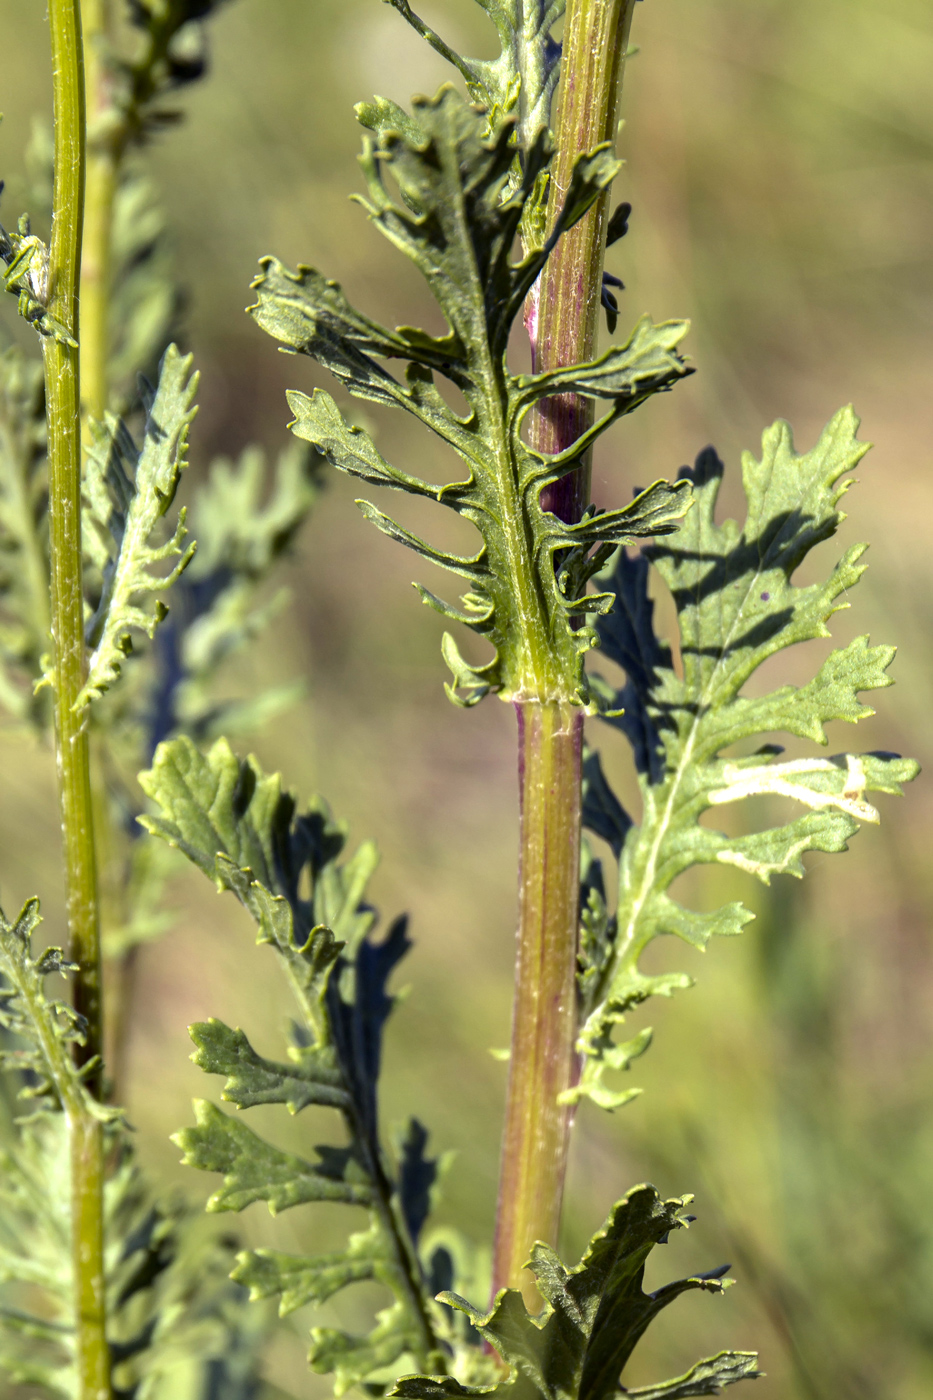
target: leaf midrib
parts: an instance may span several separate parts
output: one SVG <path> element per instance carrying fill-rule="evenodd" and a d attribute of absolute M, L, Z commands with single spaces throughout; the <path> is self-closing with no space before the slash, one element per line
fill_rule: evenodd
<path fill-rule="evenodd" d="M 673 823 L 673 810 L 679 796 L 682 783 L 694 751 L 705 715 L 703 708 L 715 686 L 728 653 L 728 648 L 744 615 L 744 609 L 763 572 L 764 559 L 759 555 L 759 566 L 751 577 L 740 606 L 736 611 L 729 631 L 722 640 L 720 654 L 699 696 L 699 702 L 681 760 L 671 778 L 662 819 L 656 823 L 655 832 L 641 884 L 618 954 L 603 980 L 603 987 L 607 988 L 623 968 L 634 944 L 637 925 L 654 887 L 660 851 Z M 818 458 L 807 486 L 808 492 L 824 468 Z M 587 1025 L 600 1016 L 606 997 L 602 988 L 602 1000 L 587 1019 Z M 770 554 L 782 539 L 783 529 L 771 544 Z M 712 520 L 714 530 L 720 529 Z M 831 490 L 834 483 L 826 483 Z"/>
<path fill-rule="evenodd" d="M 499 526 L 504 543 L 512 594 L 517 604 L 521 642 L 521 654 L 511 689 L 515 698 L 532 699 L 560 698 L 549 694 L 554 680 L 548 668 L 540 666 L 532 639 L 535 630 L 546 637 L 549 633 L 547 610 L 538 588 L 533 556 L 528 547 L 518 485 L 518 468 L 512 441 L 510 396 L 504 380 L 508 373 L 505 365 L 497 369 L 492 352 L 484 310 L 485 295 L 476 260 L 464 198 L 463 183 L 457 178 L 453 209 L 458 237 L 466 259 L 472 307 L 482 309 L 474 322 L 476 334 L 470 337 L 470 345 L 479 348 L 469 357 L 479 370 L 474 378 L 482 393 L 494 442 L 495 485 L 499 508 Z M 523 693 L 530 666 L 536 694 Z M 487 465 L 477 456 L 473 463 L 482 472 Z M 508 627 L 503 629 L 508 646 Z"/>

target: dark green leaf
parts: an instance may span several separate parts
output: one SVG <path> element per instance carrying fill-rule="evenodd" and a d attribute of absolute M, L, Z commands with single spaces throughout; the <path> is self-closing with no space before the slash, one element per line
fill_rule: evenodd
<path fill-rule="evenodd" d="M 646 1294 L 642 1287 L 646 1260 L 654 1247 L 667 1241 L 670 1232 L 690 1223 L 683 1211 L 690 1198 L 662 1201 L 653 1187 L 640 1186 L 620 1201 L 576 1268 L 566 1269 L 552 1248 L 536 1243 L 528 1266 L 547 1305 L 539 1316 L 530 1315 L 518 1290 L 502 1290 L 489 1313 L 482 1313 L 454 1294 L 441 1295 L 446 1302 L 466 1314 L 482 1337 L 493 1346 L 511 1371 L 508 1379 L 492 1389 L 503 1400 L 607 1400 L 619 1391 L 621 1373 L 639 1339 L 656 1316 L 677 1297 L 690 1290 L 722 1291 L 724 1269 L 682 1279 Z M 392 1393 L 407 1400 L 424 1400 L 490 1393 L 487 1387 L 462 1386 L 457 1380 L 434 1377 L 404 1377 Z M 714 1378 L 719 1387 L 753 1373 L 754 1357 L 729 1355 L 699 1364 L 682 1382 L 668 1382 L 669 1387 Z M 661 1397 L 668 1391 L 657 1387 L 644 1393 Z M 716 1393 L 713 1387 L 695 1394 Z"/>
<path fill-rule="evenodd" d="M 740 1380 L 758 1378 L 761 1374 L 757 1369 L 757 1355 L 753 1353 L 737 1352 L 722 1352 L 715 1356 L 699 1362 L 682 1377 L 654 1386 L 640 1387 L 626 1392 L 637 1400 L 687 1400 L 691 1397 L 695 1397 L 720 1394 L 726 1386 Z"/>
<path fill-rule="evenodd" d="M 264 1199 L 272 1212 L 320 1200 L 368 1207 L 371 1229 L 352 1236 L 346 1250 L 329 1255 L 301 1257 L 266 1251 L 242 1256 L 236 1275 L 258 1297 L 281 1292 L 283 1312 L 326 1297 L 351 1283 L 372 1278 L 388 1288 L 395 1301 L 366 1339 L 333 1332 L 316 1334 L 312 1356 L 336 1369 L 338 1386 L 372 1379 L 376 1370 L 410 1353 L 416 1366 L 443 1365 L 442 1340 L 448 1330 L 443 1310 L 428 1293 L 416 1245 L 436 1167 L 425 1153 L 425 1132 L 414 1126 L 402 1146 L 397 1177 L 379 1145 L 377 1090 L 384 1024 L 395 1002 L 387 983 L 409 945 L 404 918 L 396 920 L 380 942 L 370 936 L 377 916 L 364 898 L 377 857 L 370 843 L 344 861 L 345 834 L 318 800 L 303 817 L 277 777 L 265 776 L 253 759 L 241 764 L 222 739 L 205 756 L 186 738 L 161 745 L 141 782 L 161 814 L 144 820 L 149 829 L 178 847 L 218 885 L 233 891 L 259 924 L 259 941 L 272 943 L 280 954 L 301 1012 L 286 1065 L 258 1055 L 244 1034 L 213 1021 L 191 1027 L 199 1066 L 226 1077 L 224 1096 L 241 1108 L 282 1102 L 294 1113 L 311 1103 L 339 1109 L 350 1146 L 320 1146 L 315 1164 L 277 1148 L 207 1102 L 196 1105 L 197 1125 L 176 1135 L 188 1164 L 224 1175 L 224 1185 L 209 1199 L 210 1210 L 238 1210 Z"/>

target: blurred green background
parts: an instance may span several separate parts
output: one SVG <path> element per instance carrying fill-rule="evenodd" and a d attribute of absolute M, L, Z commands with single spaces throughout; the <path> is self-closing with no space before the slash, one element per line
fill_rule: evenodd
<path fill-rule="evenodd" d="M 788 418 L 806 447 L 839 404 L 853 400 L 876 447 L 864 464 L 840 540 L 821 549 L 822 570 L 853 540 L 871 539 L 870 571 L 834 627 L 837 643 L 863 632 L 899 646 L 895 689 L 879 694 L 877 719 L 832 737 L 833 747 L 898 749 L 929 765 L 932 727 L 933 526 L 933 7 L 925 0 L 650 0 L 636 12 L 617 195 L 634 203 L 630 235 L 611 252 L 609 266 L 626 280 L 621 317 L 690 315 L 696 376 L 610 434 L 596 462 L 596 500 L 613 503 L 715 442 L 733 475 L 727 503 L 735 507 L 738 455 L 776 415 Z M 741 939 L 716 945 L 705 959 L 678 945 L 654 958 L 696 973 L 696 990 L 652 1009 L 656 1046 L 632 1071 L 645 1095 L 612 1118 L 584 1106 L 577 1123 L 564 1242 L 572 1257 L 622 1190 L 648 1177 L 667 1193 L 696 1192 L 698 1223 L 651 1262 L 651 1282 L 730 1260 L 740 1284 L 722 1301 L 690 1296 L 659 1321 L 633 1362 L 630 1385 L 668 1375 L 721 1347 L 758 1347 L 767 1376 L 754 1391 L 759 1400 L 915 1400 L 933 1394 L 933 1131 L 931 1093 L 933 798 L 922 779 L 841 857 L 812 857 L 808 879 L 761 891 L 737 875 L 719 894 L 748 901 L 760 916 Z M 359 836 L 375 836 L 385 856 L 375 889 L 383 910 L 410 909 L 417 945 L 404 974 L 411 989 L 390 1030 L 383 1103 L 388 1121 L 416 1111 L 455 1158 L 438 1215 L 482 1239 L 491 1233 L 505 1069 L 487 1051 L 507 1043 L 515 908 L 516 800 L 511 712 L 491 699 L 468 715 L 454 711 L 441 692 L 440 621 L 418 604 L 408 582 L 431 571 L 373 531 L 352 507 L 353 485 L 333 478 L 286 572 L 294 601 L 226 680 L 231 692 L 303 676 L 307 697 L 250 745 L 303 794 L 320 789 Z M 310 262 L 343 281 L 353 300 L 378 318 L 424 324 L 436 315 L 414 270 L 394 256 L 347 197 L 358 185 L 353 102 L 377 92 L 401 101 L 444 80 L 445 68 L 379 0 L 235 0 L 212 27 L 213 75 L 184 99 L 189 121 L 150 149 L 189 298 L 188 341 L 202 371 L 201 413 L 194 430 L 191 481 L 213 455 L 257 440 L 276 450 L 286 439 L 284 389 L 317 383 L 311 363 L 283 358 L 242 313 L 258 255 Z M 290 1005 L 270 953 L 253 948 L 249 923 L 234 904 L 179 868 L 171 933 L 143 951 L 143 990 L 135 1015 L 130 1106 L 142 1156 L 164 1181 L 206 1198 L 212 1182 L 180 1169 L 167 1134 L 189 1120 L 191 1095 L 217 1092 L 188 1062 L 187 1022 L 213 1014 L 245 1027 L 261 1049 L 273 1049 Z M 8 911 L 35 891 L 43 896 L 50 942 L 62 936 L 58 838 L 50 753 L 1 734 L 0 887 Z M 7 223 L 20 211 L 25 143 L 50 99 L 44 6 L 0 0 L 0 157 Z M 333 1211 L 271 1219 L 255 1206 L 238 1223 L 252 1242 L 336 1241 L 346 1227 Z M 459 48 L 491 54 L 490 30 L 470 0 L 426 0 L 421 13 Z M 273 1347 L 269 1374 L 299 1396 L 325 1395 L 330 1387 L 303 1371 L 305 1315 L 297 1313 Z M 388 459 L 428 474 L 448 469 L 425 438 L 374 410 L 367 419 Z M 291 1124 L 267 1123 L 279 1141 L 315 1141 L 313 1109 Z M 821 649 L 814 643 L 781 665 L 780 682 L 813 673 Z M 611 769 L 631 795 L 624 754 L 599 735 Z M 420 524 L 418 502 L 401 504 L 404 523 Z"/>

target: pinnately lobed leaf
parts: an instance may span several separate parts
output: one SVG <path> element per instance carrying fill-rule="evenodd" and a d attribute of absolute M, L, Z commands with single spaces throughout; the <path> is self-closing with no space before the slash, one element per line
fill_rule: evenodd
<path fill-rule="evenodd" d="M 419 1251 L 419 1237 L 437 1167 L 425 1154 L 426 1133 L 412 1121 L 393 1159 L 383 1148 L 379 1134 L 377 1088 L 383 1027 L 395 1002 L 386 985 L 409 944 L 404 920 L 397 920 L 380 942 L 371 937 L 377 916 L 364 897 L 377 857 L 370 842 L 345 860 L 346 834 L 319 799 L 302 815 L 277 777 L 264 774 L 253 759 L 241 763 L 223 739 L 204 755 L 185 737 L 159 745 L 152 768 L 139 779 L 160 814 L 142 819 L 149 830 L 176 846 L 222 889 L 232 891 L 256 921 L 259 941 L 275 947 L 297 1000 L 300 1017 L 285 1063 L 256 1052 L 244 1032 L 213 1020 L 190 1027 L 198 1066 L 225 1079 L 223 1098 L 240 1110 L 278 1102 L 294 1114 L 311 1104 L 334 1108 L 342 1117 L 347 1146 L 317 1146 L 315 1160 L 277 1149 L 236 1118 L 205 1102 L 196 1104 L 196 1124 L 175 1136 L 188 1164 L 224 1177 L 208 1204 L 210 1211 L 241 1210 L 262 1199 L 274 1214 L 306 1203 L 328 1201 L 367 1209 L 370 1228 L 352 1235 L 345 1251 L 311 1256 L 264 1250 L 241 1254 L 234 1276 L 257 1298 L 280 1294 L 283 1315 L 308 1301 L 322 1302 L 350 1283 L 375 1280 L 388 1290 L 393 1301 L 363 1338 L 335 1329 L 313 1329 L 311 1368 L 334 1373 L 337 1394 L 402 1361 L 434 1369 L 443 1366 L 451 1313 L 435 1302 L 426 1285 L 431 1263 Z"/>
<path fill-rule="evenodd" d="M 157 390 L 148 408 L 142 448 L 138 450 L 123 422 L 110 414 L 104 425 L 94 424 L 85 480 L 85 549 L 101 573 L 102 587 L 99 603 L 87 625 L 88 677 L 76 703 L 82 709 L 105 692 L 118 678 L 123 662 L 132 649 L 131 634 L 135 628 L 151 638 L 168 611 L 160 598 L 152 608 L 144 600 L 168 589 L 190 563 L 195 546 L 182 547 L 186 535 L 185 512 L 182 508 L 175 530 L 164 543 L 154 543 L 153 534 L 172 505 L 180 478 L 187 464 L 188 429 L 196 413 L 194 402 L 198 376 L 191 373 L 192 357 L 184 357 L 171 345 L 163 358 Z M 153 574 L 153 568 L 176 556 L 181 557 L 168 575 Z"/>
<path fill-rule="evenodd" d="M 492 1393 L 503 1400 L 608 1400 L 620 1391 L 620 1376 L 637 1342 L 655 1317 L 681 1294 L 695 1290 L 718 1292 L 725 1288 L 724 1269 L 675 1281 L 648 1294 L 642 1290 L 645 1263 L 652 1250 L 693 1219 L 684 1212 L 690 1198 L 662 1201 L 652 1186 L 639 1186 L 618 1203 L 576 1267 L 568 1269 L 549 1245 L 535 1244 L 528 1264 L 546 1305 L 539 1316 L 530 1315 L 518 1289 L 500 1290 L 489 1313 L 482 1313 L 454 1294 L 442 1295 L 450 1305 L 465 1313 L 486 1343 L 495 1349 L 509 1369 L 509 1377 L 492 1389 L 464 1386 L 455 1378 L 402 1377 L 392 1394 L 405 1400 L 426 1400 Z M 753 1353 L 724 1353 L 697 1364 L 687 1376 L 628 1394 L 657 1398 L 716 1394 L 733 1381 L 757 1376 L 756 1357 Z"/>
<path fill-rule="evenodd" d="M 520 177 L 513 185 L 514 123 L 509 119 L 489 131 L 484 116 L 446 86 L 434 99 L 415 99 L 411 117 L 403 113 L 366 141 L 362 161 L 369 194 L 361 201 L 378 230 L 424 274 L 447 322 L 448 333 L 439 337 L 407 326 L 391 331 L 353 309 L 339 286 L 306 266 L 293 273 L 272 257 L 263 261 L 252 315 L 290 351 L 307 354 L 328 369 L 351 396 L 406 410 L 454 449 L 468 467 L 463 480 L 439 487 L 388 464 L 364 429 L 348 425 L 333 398 L 324 391 L 288 394 L 295 432 L 338 469 L 369 483 L 437 500 L 476 526 L 482 547 L 470 557 L 433 548 L 365 500 L 357 504 L 378 529 L 469 584 L 457 608 L 418 585 L 424 603 L 484 637 L 496 650 L 492 662 L 473 667 L 446 633 L 442 649 L 455 681 L 447 693 L 459 704 L 472 705 L 492 690 L 509 700 L 526 696 L 583 703 L 589 699 L 582 659 L 597 637 L 587 618 L 608 608 L 611 597 L 586 593 L 587 582 L 616 544 L 672 532 L 690 506 L 690 484 L 657 482 L 620 511 L 588 510 L 580 522 L 568 525 L 541 507 L 543 488 L 576 468 L 595 439 L 620 417 L 690 373 L 678 351 L 686 323 L 641 320 L 625 344 L 611 348 L 594 362 L 544 374 L 514 375 L 507 364 L 509 332 L 557 240 L 589 209 L 620 168 L 607 145 L 578 160 L 549 243 L 512 262 L 512 250 L 526 203 L 551 162 L 552 141 L 542 128 L 523 146 Z M 533 451 L 521 437 L 526 414 L 542 398 L 569 391 L 608 402 L 608 412 L 569 450 L 553 457 Z M 437 374 L 449 380 L 468 401 L 464 417 L 450 408 L 434 382 Z M 389 373 L 383 362 L 394 359 L 405 363 L 404 381 Z"/>
<path fill-rule="evenodd" d="M 47 1396 L 77 1395 L 74 1256 L 72 1252 L 70 1165 L 74 1134 L 88 1118 L 103 1123 L 111 1166 L 103 1193 L 108 1327 L 116 1395 L 167 1394 L 178 1359 L 198 1357 L 205 1366 L 229 1347 L 231 1332 L 222 1319 L 224 1282 L 216 1261 L 226 1251 L 202 1248 L 194 1261 L 183 1250 L 178 1214 L 161 1208 L 144 1185 L 121 1112 L 94 1099 L 85 1082 L 95 1063 L 79 1068 L 72 1053 L 85 1034 L 82 1019 L 71 1006 L 48 993 L 47 978 L 69 976 L 74 969 L 55 947 L 34 956 L 30 941 L 40 921 L 37 900 L 30 900 L 12 925 L 0 912 L 0 1068 L 3 1072 L 2 1095 L 12 1088 L 33 1110 L 9 1124 L 0 1153 L 0 1284 L 16 1285 L 19 1294 L 7 1295 L 0 1311 L 0 1369 L 9 1382 L 38 1386 Z"/>
<path fill-rule="evenodd" d="M 315 1160 L 279 1149 L 209 1102 L 196 1104 L 196 1124 L 175 1136 L 187 1163 L 224 1178 L 207 1205 L 211 1211 L 241 1210 L 262 1199 L 273 1213 L 325 1200 L 366 1208 L 368 1228 L 351 1234 L 344 1249 L 310 1256 L 265 1248 L 241 1253 L 234 1276 L 257 1299 L 278 1296 L 283 1316 L 308 1303 L 323 1303 L 353 1282 L 378 1282 L 392 1297 L 365 1337 L 320 1326 L 312 1330 L 311 1366 L 333 1374 L 336 1395 L 356 1386 L 406 1398 L 498 1394 L 513 1400 L 610 1400 L 633 1348 L 653 1318 L 680 1294 L 692 1290 L 720 1291 L 724 1269 L 683 1279 L 647 1294 L 642 1287 L 645 1262 L 652 1248 L 690 1221 L 684 1200 L 662 1201 L 652 1187 L 638 1187 L 617 1205 L 576 1268 L 566 1269 L 552 1248 L 536 1244 L 530 1264 L 547 1307 L 533 1318 L 516 1290 L 501 1291 L 488 1314 L 473 1308 L 456 1290 L 459 1277 L 469 1288 L 482 1287 L 466 1246 L 443 1231 L 422 1238 L 438 1173 L 423 1126 L 412 1120 L 389 1154 L 380 1143 L 377 1094 L 382 1028 L 393 1004 L 386 982 L 408 945 L 404 924 L 397 921 L 380 943 L 371 938 L 375 915 L 364 896 L 375 861 L 370 847 L 344 860 L 345 834 L 319 801 L 303 816 L 276 777 L 263 774 L 254 760 L 239 761 L 223 739 L 204 755 L 186 738 L 163 744 L 141 782 L 160 814 L 142 819 L 149 829 L 180 849 L 222 888 L 233 890 L 258 924 L 259 941 L 276 947 L 298 1000 L 301 1018 L 285 1063 L 258 1054 L 244 1033 L 214 1020 L 191 1027 L 197 1065 L 224 1078 L 223 1099 L 241 1109 L 279 1103 L 295 1114 L 309 1104 L 334 1107 L 343 1118 L 347 1145 L 317 1147 Z M 687 1375 L 643 1392 L 657 1400 L 716 1394 L 728 1383 L 757 1374 L 752 1354 L 725 1353 L 697 1364 Z M 510 1373 L 505 1380 L 489 1349 L 496 1350 Z"/>
<path fill-rule="evenodd" d="M 826 724 L 840 720 L 854 722 L 874 712 L 858 696 L 891 683 L 887 671 L 895 651 L 861 637 L 829 655 L 810 682 L 757 695 L 745 695 L 744 686 L 766 660 L 796 643 L 829 636 L 827 623 L 862 574 L 862 544 L 848 549 L 825 582 L 797 586 L 792 576 L 813 547 L 833 535 L 843 517 L 837 507 L 867 446 L 857 440 L 858 419 L 848 407 L 834 417 L 811 452 L 796 454 L 788 425 L 778 421 L 763 435 L 761 460 L 746 452 L 742 465 L 748 517 L 716 524 L 714 510 L 724 467 L 710 448 L 682 476 L 693 488 L 695 504 L 675 539 L 630 556 L 623 550 L 597 581 L 613 598 L 613 608 L 598 622 L 601 648 L 627 675 L 621 691 L 595 680 L 608 721 L 624 731 L 633 748 L 643 805 L 641 826 L 635 825 L 611 791 L 595 754 L 587 758 L 584 820 L 593 832 L 608 841 L 620 865 L 617 908 L 609 914 L 595 863 L 585 883 L 581 972 L 583 1076 L 572 1097 L 588 1096 L 609 1109 L 632 1097 L 605 1084 L 606 1071 L 625 1068 L 650 1042 L 650 1031 L 622 1045 L 613 1041 L 614 1026 L 647 997 L 691 985 L 686 974 L 645 975 L 638 966 L 643 950 L 660 934 L 675 934 L 701 950 L 713 934 L 736 934 L 754 916 L 738 902 L 701 914 L 671 898 L 671 883 L 692 866 L 729 865 L 768 883 L 774 874 L 802 875 L 807 851 L 841 852 L 862 823 L 880 820 L 869 793 L 896 793 L 919 772 L 916 762 L 885 753 L 779 759 L 781 749 L 770 743 L 752 752 L 750 745 L 778 731 L 826 745 Z M 755 796 L 777 797 L 795 802 L 803 813 L 764 831 L 732 838 L 699 821 L 704 812 Z M 654 633 L 648 586 L 650 563 L 671 592 L 677 610 L 682 674 L 676 671 L 671 651 Z"/>
<path fill-rule="evenodd" d="M 408 0 L 386 0 L 437 52 L 456 68 L 464 79 L 471 99 L 486 112 L 488 128 L 493 131 L 507 116 L 516 116 L 518 140 L 527 141 L 549 125 L 552 100 L 559 75 L 561 47 L 551 32 L 565 13 L 566 0 L 476 0 L 495 26 L 501 52 L 494 60 L 478 60 L 461 56 L 414 12 Z M 399 108 L 377 97 L 372 104 L 360 104 L 356 111 L 361 123 L 378 131 L 398 119 Z"/>
<path fill-rule="evenodd" d="M 37 1112 L 61 1109 L 73 1119 L 86 1115 L 108 1124 L 120 1118 L 119 1110 L 97 1103 L 84 1082 L 93 1065 L 79 1069 L 74 1060 L 74 1047 L 84 1043 L 84 1021 L 68 1003 L 48 995 L 44 984 L 49 976 L 69 976 L 75 969 L 59 948 L 49 948 L 36 958 L 31 951 L 32 935 L 41 922 L 38 899 L 28 901 L 12 925 L 0 910 L 0 1030 L 21 1043 L 14 1049 L 5 1038 L 0 1048 L 0 1068 L 23 1074 L 19 1097 L 33 1101 Z"/>

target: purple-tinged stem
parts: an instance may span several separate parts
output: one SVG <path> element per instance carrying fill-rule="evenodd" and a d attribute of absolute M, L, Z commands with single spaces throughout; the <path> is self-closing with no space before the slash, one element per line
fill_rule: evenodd
<path fill-rule="evenodd" d="M 557 1246 L 573 1109 L 559 1101 L 578 1074 L 576 983 L 582 807 L 581 789 L 582 709 L 568 697 L 539 696 L 518 702 L 521 812 L 518 949 L 509 1081 L 503 1142 L 493 1269 L 493 1288 L 520 1287 L 531 1310 L 538 1310 L 541 1301 L 525 1264 L 536 1239 Z M 549 212 L 551 220 L 560 206 L 578 156 L 615 136 L 621 72 L 636 0 L 568 0 Z M 535 369 L 544 371 L 592 359 L 597 341 L 608 196 L 560 240 L 529 303 L 527 317 Z M 542 400 L 531 420 L 529 441 L 535 449 L 554 454 L 572 445 L 592 421 L 590 404 L 571 395 Z M 590 497 L 589 463 L 542 493 L 543 505 L 567 521 L 578 521 Z"/>

